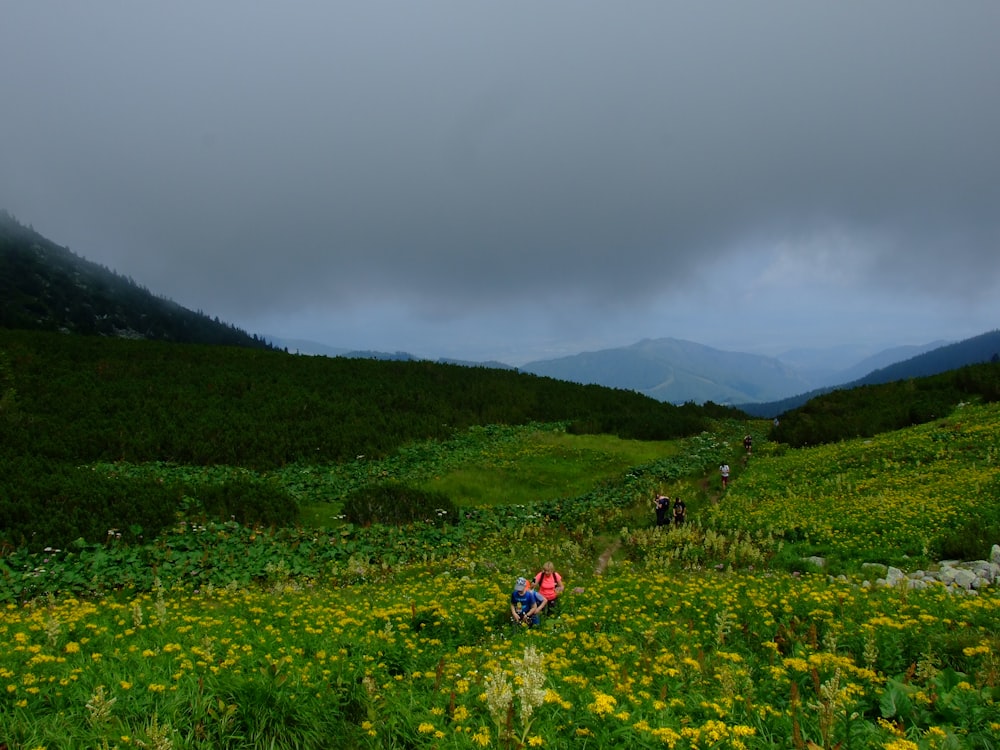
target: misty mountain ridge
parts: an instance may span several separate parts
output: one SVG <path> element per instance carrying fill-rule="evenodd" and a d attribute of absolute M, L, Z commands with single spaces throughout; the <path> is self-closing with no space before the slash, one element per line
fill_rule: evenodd
<path fill-rule="evenodd" d="M 641 341 L 634 345 L 533 362 L 524 365 L 523 371 L 581 383 L 631 389 L 660 400 L 676 403 L 709 401 L 735 406 L 757 416 L 772 416 L 804 403 L 810 398 L 840 387 L 851 387 L 935 374 L 967 365 L 991 360 L 1000 349 L 1000 333 L 993 332 L 952 344 L 929 343 L 924 345 L 893 347 L 845 365 L 840 369 L 827 368 L 800 369 L 776 357 L 718 350 L 693 342 L 669 338 Z M 799 353 L 797 362 L 818 361 L 817 350 Z"/>
<path fill-rule="evenodd" d="M 72 252 L 47 239 L 30 227 L 21 224 L 7 212 L 0 210 L 0 327 L 20 329 L 57 331 L 80 334 L 258 348 L 272 348 L 264 339 L 204 314 L 187 309 L 169 299 L 155 295 L 132 280 Z"/>
<path fill-rule="evenodd" d="M 630 346 L 583 353 L 554 359 L 534 361 L 523 365 L 522 371 L 576 382 L 636 390 L 659 400 L 675 403 L 712 401 L 721 404 L 749 401 L 766 401 L 809 389 L 813 385 L 800 372 L 774 357 L 740 352 L 728 352 L 692 342 L 673 338 L 643 339 Z"/>
<path fill-rule="evenodd" d="M 832 386 L 824 387 L 769 403 L 746 403 L 733 405 L 753 416 L 773 417 L 799 407 L 816 397 L 838 390 L 843 390 L 932 376 L 969 365 L 1000 361 L 1000 330 L 995 330 L 957 342 L 944 345 L 910 358 L 870 372 L 860 378 Z"/>
<path fill-rule="evenodd" d="M 816 348 L 802 348 L 789 350 L 776 355 L 776 358 L 796 369 L 805 377 L 814 383 L 815 388 L 838 385 L 860 378 L 873 371 L 951 343 L 942 339 L 922 345 L 903 345 L 880 350 L 876 348 L 844 345 L 822 349 Z M 844 362 L 857 362 L 845 368 Z"/>
<path fill-rule="evenodd" d="M 310 340 L 305 339 L 287 338 L 268 335 L 267 339 L 279 348 L 286 350 L 290 353 L 314 356 L 327 356 L 331 357 L 348 355 L 351 350 L 343 347 L 334 347 Z"/>
<path fill-rule="evenodd" d="M 302 339 L 287 339 L 269 336 L 268 339 L 277 346 L 295 354 L 315 356 L 372 359 L 388 361 L 433 361 L 439 364 L 451 364 L 470 367 L 481 367 L 512 370 L 517 368 L 505 363 L 493 360 L 485 361 L 479 361 L 442 357 L 432 360 L 403 351 L 389 352 L 374 350 L 356 350 L 340 347 L 334 347 L 314 341 Z"/>
<path fill-rule="evenodd" d="M 731 404 L 757 412 L 753 405 L 765 404 L 767 409 L 778 403 L 803 403 L 802 394 L 818 395 L 864 376 L 872 371 L 938 348 L 947 342 L 937 341 L 922 345 L 905 345 L 878 351 L 855 345 L 789 350 L 773 357 L 741 352 L 719 350 L 694 342 L 671 338 L 647 339 L 628 346 L 529 362 L 518 368 L 499 361 L 477 361 L 449 358 L 432 359 L 401 351 L 355 350 L 333 347 L 314 341 L 269 337 L 276 345 L 297 354 L 388 360 L 422 360 L 473 367 L 508 369 L 575 382 L 634 390 L 657 399 L 677 404 L 685 402 Z M 866 355 L 860 360 L 854 360 L 860 353 Z M 751 401 L 750 394 L 759 394 Z"/>

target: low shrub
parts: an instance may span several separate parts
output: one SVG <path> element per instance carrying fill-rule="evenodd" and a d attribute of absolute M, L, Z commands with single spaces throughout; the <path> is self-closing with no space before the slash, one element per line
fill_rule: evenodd
<path fill-rule="evenodd" d="M 457 519 L 457 509 L 452 500 L 442 493 L 425 491 L 397 484 L 387 484 L 380 486 L 367 487 L 355 491 L 346 498 L 344 505 L 344 513 L 350 522 L 365 526 L 375 523 L 390 525 L 402 525 L 418 521 L 429 521 L 435 523 L 445 523 Z"/>
<path fill-rule="evenodd" d="M 299 510 L 297 501 L 275 481 L 260 480 L 247 476 L 230 478 L 221 483 L 208 483 L 186 489 L 187 493 L 197 499 L 196 507 L 206 518 L 217 521 L 234 520 L 245 525 L 262 524 L 266 526 L 293 525 L 297 519 Z"/>
<path fill-rule="evenodd" d="M 275 482 L 251 477 L 228 477 L 224 482 L 187 480 L 166 481 L 152 473 L 137 473 L 113 466 L 79 466 L 42 457 L 6 454 L 0 457 L 0 547 L 11 549 L 22 548 L 37 552 L 47 547 L 63 548 L 79 538 L 89 543 L 103 543 L 112 535 L 116 540 L 133 543 L 154 539 L 177 518 L 178 512 L 210 520 L 236 520 L 245 525 L 292 525 L 298 519 L 298 505 L 291 494 Z"/>
<path fill-rule="evenodd" d="M 71 541 L 81 538 L 94 543 L 103 542 L 111 533 L 131 542 L 154 537 L 173 520 L 181 493 L 179 486 L 157 482 L 151 479 L 120 477 L 81 467 L 36 457 L 7 455 L 0 463 L 0 542 L 11 548 L 24 547 L 37 551 L 47 547 L 66 547 Z"/>

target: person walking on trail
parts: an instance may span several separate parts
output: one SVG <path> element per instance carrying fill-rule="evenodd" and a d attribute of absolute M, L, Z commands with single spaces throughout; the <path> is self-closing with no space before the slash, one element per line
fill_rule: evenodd
<path fill-rule="evenodd" d="M 686 505 L 682 499 L 679 497 L 675 499 L 673 510 L 673 519 L 675 526 L 681 526 L 685 522 L 686 516 Z"/>
<path fill-rule="evenodd" d="M 722 488 L 725 489 L 727 488 L 729 479 L 730 471 L 730 466 L 726 463 L 722 463 L 719 468 L 721 479 Z"/>
<path fill-rule="evenodd" d="M 656 523 L 657 527 L 669 525 L 668 512 L 670 505 L 670 498 L 662 494 L 658 494 L 654 501 L 654 505 L 656 516 Z"/>
<path fill-rule="evenodd" d="M 548 601 L 539 592 L 529 587 L 527 579 L 523 577 L 518 577 L 515 586 L 511 595 L 510 604 L 511 615 L 514 622 L 531 627 L 539 624 L 540 620 L 539 614 L 545 607 Z"/>
<path fill-rule="evenodd" d="M 534 579 L 535 588 L 546 600 L 545 614 L 554 614 L 558 603 L 558 599 L 564 589 L 563 581 L 561 575 L 555 570 L 554 565 L 551 561 L 547 561 L 536 575 Z"/>
<path fill-rule="evenodd" d="M 752 453 L 752 437 L 749 433 L 743 438 L 743 443 L 745 450 L 748 455 Z"/>

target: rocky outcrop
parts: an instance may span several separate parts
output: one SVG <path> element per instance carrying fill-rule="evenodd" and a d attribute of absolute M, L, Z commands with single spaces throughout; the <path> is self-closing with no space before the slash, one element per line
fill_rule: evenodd
<path fill-rule="evenodd" d="M 1000 583 L 1000 545 L 993 545 L 989 560 L 963 561 L 948 560 L 940 561 L 934 568 L 926 570 L 920 569 L 907 573 L 896 567 L 872 563 L 862 564 L 862 570 L 872 572 L 875 580 L 865 579 L 861 585 L 864 589 L 874 586 L 900 586 L 910 589 L 923 589 L 933 586 L 942 586 L 951 592 L 975 595 L 980 589 Z M 816 564 L 816 559 L 810 558 L 809 562 Z"/>

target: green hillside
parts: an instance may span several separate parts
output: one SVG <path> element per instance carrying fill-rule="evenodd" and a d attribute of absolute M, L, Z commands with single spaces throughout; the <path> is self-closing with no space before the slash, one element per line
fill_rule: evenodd
<path fill-rule="evenodd" d="M 600 433 L 641 440 L 665 440 L 701 432 L 712 416 L 739 414 L 731 409 L 665 405 L 633 392 L 572 384 L 510 371 L 423 362 L 303 357 L 242 347 L 215 347 L 0 329 L 0 542 L 16 547 L 22 544 L 63 546 L 77 537 L 99 542 L 109 528 L 122 529 L 131 539 L 157 534 L 179 509 L 194 502 L 213 519 L 235 518 L 243 523 L 292 524 L 298 520 L 298 499 L 267 472 L 337 465 L 363 457 L 370 461 L 390 457 L 414 442 L 450 439 L 476 426 L 556 423 L 572 434 Z M 160 477 L 98 473 L 85 467 L 96 462 L 230 468 L 223 478 L 188 470 L 168 483 Z"/>
<path fill-rule="evenodd" d="M 3 332 L 0 424 L 4 431 L 0 513 L 26 533 L 0 555 L 0 742 L 18 748 L 578 748 L 918 748 L 996 748 L 1000 727 L 1000 598 L 995 585 L 955 589 L 941 584 L 873 583 L 893 565 L 908 573 L 939 570 L 943 558 L 988 558 L 1000 537 L 1000 405 L 968 390 L 918 425 L 801 448 L 770 440 L 771 424 L 731 412 L 669 407 L 636 395 L 503 372 L 420 363 L 316 360 L 277 353 Z M 510 622 L 509 599 L 515 576 L 533 574 L 551 559 L 567 583 L 557 612 L 530 629 Z M 403 512 L 366 525 L 342 516 L 355 499 L 373 490 L 408 504 L 445 496 L 450 503 L 413 520 Z M 30 529 L 83 526 L 91 516 L 123 519 L 122 510 L 148 515 L 158 530 L 116 525 L 61 545 L 30 535 Z M 687 500 L 689 520 L 680 527 L 655 528 L 651 500 L 658 491 Z M 903 388 L 852 402 L 869 419 L 907 404 Z M 346 434 L 365 449 L 323 450 L 314 458 L 296 448 Z M 215 461 L 209 449 L 217 438 L 241 461 Z M 720 462 L 732 465 L 732 484 L 723 491 L 717 478 Z M 989 383 L 991 375 L 979 373 L 954 382 Z M 754 438 L 752 456 L 741 445 L 747 432 Z M 915 380 L 910 392 L 935 387 Z M 665 432 L 642 434 L 654 422 Z"/>
<path fill-rule="evenodd" d="M 1000 362 L 970 365 L 931 376 L 912 378 L 837 390 L 819 395 L 793 410 L 783 413 L 771 436 L 774 440 L 798 447 L 873 435 L 931 421 L 947 414 L 957 405 L 969 400 L 992 402 L 1000 401 Z"/>
<path fill-rule="evenodd" d="M 780 415 L 799 410 L 805 404 L 815 405 L 829 402 L 824 395 L 848 393 L 848 401 L 856 396 L 851 392 L 860 390 L 864 386 L 894 385 L 901 383 L 910 383 L 937 375 L 943 375 L 932 388 L 940 389 L 942 381 L 946 382 L 954 378 L 954 371 L 972 365 L 1000 362 L 1000 331 L 995 330 L 955 343 L 941 346 L 899 362 L 876 369 L 861 377 L 838 386 L 825 387 L 770 403 L 751 403 L 737 404 L 738 408 L 751 415 L 761 417 Z M 992 398 L 996 400 L 997 385 L 994 377 L 992 388 Z M 896 426 L 905 426 L 905 421 Z M 878 429 L 887 429 L 883 424 Z M 832 399 L 840 399 L 837 394 Z"/>

